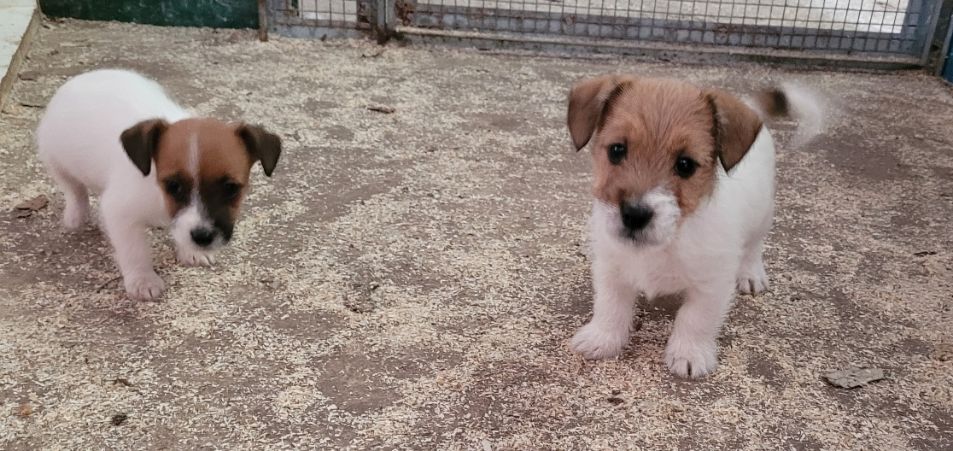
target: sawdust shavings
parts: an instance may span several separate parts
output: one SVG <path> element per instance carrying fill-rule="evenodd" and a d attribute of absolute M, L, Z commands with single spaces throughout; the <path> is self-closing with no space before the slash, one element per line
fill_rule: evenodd
<path fill-rule="evenodd" d="M 786 152 L 784 131 L 778 132 L 778 225 L 768 242 L 767 265 L 779 284 L 763 298 L 739 301 L 723 337 L 720 373 L 699 384 L 676 384 L 660 360 L 672 320 L 648 316 L 622 359 L 576 367 L 563 343 L 591 312 L 591 274 L 573 243 L 583 234 L 588 207 L 589 155 L 565 150 L 564 91 L 578 77 L 620 70 L 680 78 L 747 93 L 749 80 L 791 76 L 790 72 L 760 69 L 683 67 L 487 55 L 393 47 L 375 61 L 359 57 L 380 48 L 354 41 L 317 42 L 277 37 L 272 42 L 226 45 L 204 30 L 72 22 L 39 35 L 28 68 L 44 74 L 35 81 L 16 83 L 17 98 L 44 101 L 67 76 L 115 61 L 116 52 L 135 50 L 134 67 L 163 82 L 180 101 L 204 114 L 230 109 L 290 137 L 286 170 L 273 179 L 257 178 L 236 241 L 213 271 L 178 268 L 167 240 L 156 250 L 156 262 L 172 286 L 166 301 L 155 305 L 124 303 L 141 316 L 103 324 L 115 311 L 118 293 L 92 294 L 95 284 L 116 274 L 104 240 L 99 264 L 77 258 L 60 268 L 46 259 L 0 261 L 0 341 L 28 351 L 12 358 L 17 371 L 0 372 L 0 387 L 45 381 L 32 407 L 62 423 L 15 421 L 30 428 L 15 438 L 67 449 L 161 447 L 163 439 L 190 449 L 214 442 L 221 447 L 365 449 L 378 445 L 406 449 L 473 449 L 489 442 L 494 449 L 606 449 L 620 446 L 744 449 L 820 448 L 943 449 L 944 416 L 922 408 L 900 417 L 877 407 L 875 396 L 850 397 L 857 409 L 844 410 L 842 393 L 817 379 L 826 369 L 817 356 L 844 362 L 861 352 L 878 356 L 886 369 L 924 364 L 942 377 L 917 377 L 864 390 L 915 406 L 926 391 L 937 412 L 953 411 L 944 365 L 892 345 L 897 335 L 912 334 L 925 343 L 949 343 L 949 304 L 949 272 L 920 275 L 913 254 L 950 240 L 949 228 L 892 226 L 897 207 L 911 208 L 929 224 L 944 224 L 952 204 L 928 200 L 952 192 L 948 179 L 898 176 L 887 184 L 850 177 L 850 167 L 828 168 L 831 155 L 856 155 L 839 130 L 810 152 Z M 908 122 L 949 138 L 949 108 L 924 113 L 885 106 L 904 98 L 916 103 L 946 95 L 921 77 L 822 73 L 802 75 L 845 94 L 857 126 L 909 137 L 896 124 Z M 0 119 L 0 184 L 8 205 L 54 188 L 36 160 L 30 134 L 42 110 L 20 106 Z M 34 221 L 0 221 L 0 244 L 6 251 L 31 238 L 65 255 L 90 241 L 60 237 L 51 214 Z M 876 132 L 861 144 L 870 149 L 891 148 L 903 164 L 924 171 L 944 154 L 924 144 L 886 146 Z M 774 385 L 764 383 L 743 362 L 765 358 L 787 374 Z M 364 313 L 352 315 L 343 298 L 364 295 L 353 281 L 380 283 Z M 402 114 L 384 118 L 365 108 L 373 102 L 399 106 Z M 109 378 L 135 374 L 136 389 L 102 380 L 103 365 Z M 130 416 L 122 430 L 104 424 L 119 411 Z M 105 428 L 83 427 L 90 405 Z M 315 109 L 302 108 L 302 93 L 326 103 Z M 75 273 L 91 276 L 92 285 L 70 284 Z M 123 330 L 131 338 L 115 344 L 108 338 Z M 7 445 L 4 426 L 0 418 L 0 449 Z M 60 46 L 58 42 L 89 42 L 84 46 Z M 55 312 L 56 322 L 39 321 Z M 172 41 L 178 52 L 163 52 Z M 625 389 L 613 396 L 605 387 Z"/>
<path fill-rule="evenodd" d="M 384 47 L 380 47 L 380 48 L 373 51 L 368 52 L 364 52 L 361 54 L 361 58 L 377 58 L 381 56 L 385 52 L 386 48 Z"/>
<path fill-rule="evenodd" d="M 949 343 L 940 343 L 934 347 L 931 357 L 935 360 L 943 362 L 953 361 L 953 344 Z"/>
<path fill-rule="evenodd" d="M 363 283 L 359 282 L 350 284 L 352 289 L 343 294 L 343 303 L 346 308 L 353 313 L 362 314 L 370 313 L 376 309 L 376 304 L 373 297 L 374 293 L 381 287 L 379 282 L 374 281 L 372 282 Z"/>

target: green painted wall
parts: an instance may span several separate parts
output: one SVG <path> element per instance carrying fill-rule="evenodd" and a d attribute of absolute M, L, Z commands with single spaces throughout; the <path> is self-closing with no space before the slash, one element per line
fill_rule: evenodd
<path fill-rule="evenodd" d="M 173 26 L 197 26 L 227 28 L 256 28 L 258 23 L 257 0 L 39 0 L 42 12 L 51 17 L 66 17 L 91 20 L 111 20 L 147 24 Z"/>

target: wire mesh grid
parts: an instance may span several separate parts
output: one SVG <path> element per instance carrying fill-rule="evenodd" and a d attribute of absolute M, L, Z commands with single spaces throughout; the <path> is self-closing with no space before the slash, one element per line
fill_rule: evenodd
<path fill-rule="evenodd" d="M 428 28 L 546 34 L 581 37 L 778 48 L 855 52 L 913 53 L 917 47 L 924 4 L 930 0 L 633 0 L 397 0 L 397 15 L 404 25 Z"/>
<path fill-rule="evenodd" d="M 356 0 L 279 0 L 271 2 L 271 11 L 274 18 L 279 24 L 306 25 L 317 27 L 334 28 L 365 28 L 369 26 L 369 18 L 365 15 L 366 3 Z"/>
<path fill-rule="evenodd" d="M 640 41 L 822 52 L 832 54 L 858 54 L 893 55 L 925 59 L 925 53 L 941 0 L 268 0 L 270 19 L 279 28 L 294 29 L 294 34 L 310 34 L 306 30 L 391 30 L 395 27 L 455 30 L 571 38 L 592 38 L 600 40 Z"/>

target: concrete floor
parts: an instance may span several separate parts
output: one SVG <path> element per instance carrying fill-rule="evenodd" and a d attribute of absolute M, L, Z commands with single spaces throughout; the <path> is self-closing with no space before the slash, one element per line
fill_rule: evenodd
<path fill-rule="evenodd" d="M 18 68 L 27 47 L 21 47 L 21 41 L 30 36 L 37 23 L 34 19 L 36 7 L 36 0 L 0 0 L 0 107 L 4 104 L 7 93 L 12 85 L 15 78 L 15 73 Z"/>
<path fill-rule="evenodd" d="M 580 60 L 390 47 L 382 53 L 371 43 L 277 39 L 261 44 L 249 33 L 65 21 L 41 30 L 0 123 L 0 449 L 285 449 L 294 448 L 551 449 L 950 449 L 953 445 L 953 156 L 953 95 L 939 80 L 922 74 L 801 73 L 752 67 L 692 67 L 618 60 Z M 672 319 L 667 309 L 648 308 L 639 314 L 630 349 L 618 360 L 588 363 L 568 352 L 567 339 L 589 318 L 591 287 L 583 231 L 588 208 L 589 155 L 572 151 L 564 124 L 566 88 L 579 77 L 611 71 L 675 77 L 744 93 L 770 80 L 797 79 L 826 93 L 837 108 L 828 133 L 804 149 L 786 149 L 791 124 L 777 125 L 780 152 L 777 221 L 766 256 L 774 290 L 758 298 L 739 297 L 721 338 L 720 369 L 709 379 L 693 383 L 673 378 L 660 360 Z M 256 169 L 254 188 L 234 242 L 214 269 L 180 268 L 162 231 L 155 234 L 158 271 L 172 286 L 161 303 L 136 303 L 123 298 L 107 245 L 95 227 L 71 236 L 57 228 L 63 202 L 35 158 L 31 133 L 49 95 L 68 77 L 98 67 L 131 67 L 159 79 L 181 102 L 206 115 L 260 122 L 284 136 L 286 151 L 272 180 Z M 834 389 L 820 379 L 825 371 L 853 365 L 882 367 L 889 378 L 855 390 Z M 27 218 L 17 218 L 12 206 L 40 194 L 50 196 L 52 205 Z M 370 104 L 395 107 L 393 115 L 368 111 Z"/>

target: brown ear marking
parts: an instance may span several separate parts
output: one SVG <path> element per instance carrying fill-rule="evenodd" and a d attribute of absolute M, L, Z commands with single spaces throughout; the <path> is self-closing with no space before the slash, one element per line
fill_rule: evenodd
<path fill-rule="evenodd" d="M 711 111 L 713 123 L 712 134 L 715 145 L 715 152 L 726 172 L 740 162 L 754 142 L 762 126 L 762 122 L 758 115 L 735 96 L 719 90 L 712 90 L 705 93 L 705 98 Z"/>
<path fill-rule="evenodd" d="M 585 147 L 611 107 L 615 98 L 619 96 L 629 84 L 630 80 L 625 80 L 621 77 L 616 75 L 605 75 L 584 80 L 574 85 L 570 92 L 569 97 L 567 116 L 567 123 L 573 143 L 577 151 Z"/>
<path fill-rule="evenodd" d="M 237 132 L 240 137 L 243 141 L 247 150 L 254 160 L 260 161 L 266 176 L 271 176 L 279 158 L 281 151 L 281 139 L 276 135 L 268 132 L 259 126 L 244 124 L 238 127 Z"/>
<path fill-rule="evenodd" d="M 151 171 L 151 167 L 162 133 L 168 128 L 168 123 L 161 119 L 150 119 L 138 123 L 122 132 L 120 139 L 122 145 L 130 159 L 144 176 L 148 176 Z"/>

